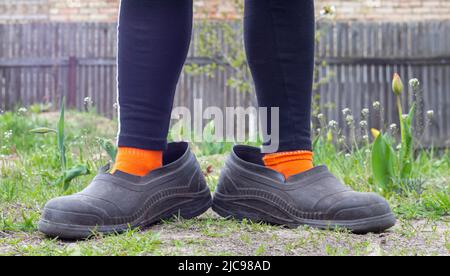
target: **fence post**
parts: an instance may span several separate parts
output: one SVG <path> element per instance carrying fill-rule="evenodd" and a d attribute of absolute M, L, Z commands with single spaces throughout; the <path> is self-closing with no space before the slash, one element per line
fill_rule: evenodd
<path fill-rule="evenodd" d="M 72 108 L 76 107 L 76 89 L 77 67 L 77 62 L 78 64 L 76 57 L 72 56 L 70 56 L 68 62 L 68 94 L 67 101 L 68 107 Z"/>

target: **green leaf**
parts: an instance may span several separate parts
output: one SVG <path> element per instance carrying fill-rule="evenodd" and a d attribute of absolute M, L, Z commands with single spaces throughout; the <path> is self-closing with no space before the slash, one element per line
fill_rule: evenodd
<path fill-rule="evenodd" d="M 401 154 L 401 169 L 400 175 L 403 180 L 407 179 L 411 177 L 413 158 L 413 152 L 414 148 L 413 139 L 413 135 L 412 124 L 415 112 L 415 104 L 413 104 L 410 110 L 407 118 L 403 122 L 404 136 L 402 141 L 401 150 L 400 154 Z"/>
<path fill-rule="evenodd" d="M 377 184 L 381 186 L 384 191 L 388 191 L 392 186 L 392 182 L 395 175 L 396 159 L 395 152 L 392 147 L 388 141 L 386 136 L 380 134 L 376 139 L 373 145 L 372 154 L 372 167 L 374 179 Z"/>
<path fill-rule="evenodd" d="M 113 145 L 113 144 L 110 140 L 102 138 L 98 138 L 100 145 L 107 153 L 110 157 L 113 162 L 116 160 L 117 152 L 117 147 Z"/>
<path fill-rule="evenodd" d="M 66 170 L 66 165 L 65 146 L 64 144 L 65 140 L 64 128 L 65 124 L 64 119 L 65 108 L 64 104 L 65 100 L 64 97 L 62 100 L 59 120 L 57 126 L 57 143 L 60 155 L 61 165 L 62 172 Z"/>
<path fill-rule="evenodd" d="M 64 172 L 63 180 L 64 186 L 64 190 L 67 190 L 71 181 L 76 178 L 80 176 L 86 175 L 90 173 L 88 168 L 84 165 L 79 165 L 75 167 L 68 170 Z"/>
<path fill-rule="evenodd" d="M 32 133 L 39 134 L 56 133 L 57 133 L 57 130 L 51 128 L 43 127 L 38 127 L 40 128 L 35 128 L 29 131 Z"/>

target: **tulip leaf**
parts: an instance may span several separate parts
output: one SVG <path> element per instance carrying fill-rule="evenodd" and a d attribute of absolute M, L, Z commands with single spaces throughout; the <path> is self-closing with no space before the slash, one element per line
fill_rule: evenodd
<path fill-rule="evenodd" d="M 400 174 L 402 179 L 409 178 L 412 171 L 413 155 L 413 133 L 412 126 L 415 110 L 415 105 L 413 104 L 407 117 L 403 122 L 404 136 L 402 141 L 401 152 L 401 170 Z"/>
<path fill-rule="evenodd" d="M 388 141 L 387 137 L 383 135 L 379 135 L 376 139 L 373 145 L 372 154 L 372 167 L 374 179 L 376 183 L 383 187 L 384 191 L 388 190 L 391 186 L 395 175 L 396 157 L 395 152 L 392 147 Z"/>
<path fill-rule="evenodd" d="M 71 181 L 76 178 L 80 176 L 89 174 L 90 173 L 88 168 L 84 165 L 79 165 L 75 167 L 68 170 L 64 172 L 63 180 L 64 186 L 64 190 L 67 190 Z"/>
<path fill-rule="evenodd" d="M 35 128 L 29 131 L 32 133 L 39 134 L 56 133 L 57 133 L 57 130 L 51 128 L 43 127 L 38 127 L 40 128 Z"/>

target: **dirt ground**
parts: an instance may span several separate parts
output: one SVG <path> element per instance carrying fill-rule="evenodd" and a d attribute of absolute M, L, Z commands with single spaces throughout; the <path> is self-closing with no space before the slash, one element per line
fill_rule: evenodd
<path fill-rule="evenodd" d="M 194 226 L 190 229 L 181 232 L 175 225 L 158 226 L 154 231 L 161 231 L 161 241 L 168 245 L 172 239 L 183 240 L 204 241 L 208 245 L 201 249 L 194 243 L 186 246 L 182 249 L 168 246 L 164 249 L 167 253 L 180 254 L 195 254 L 203 252 L 207 254 L 216 254 L 227 253 L 235 255 L 344 255 L 450 255 L 450 230 L 448 222 L 440 222 L 429 224 L 425 221 L 401 222 L 394 228 L 386 233 L 378 234 L 357 235 L 348 233 L 325 231 L 302 227 L 294 230 L 279 228 L 253 231 L 248 229 L 243 229 L 221 237 L 206 237 L 202 231 Z M 211 212 L 209 216 L 217 216 Z"/>
<path fill-rule="evenodd" d="M 435 222 L 421 221 L 399 221 L 395 227 L 387 232 L 378 234 L 357 235 L 344 232 L 336 232 L 319 230 L 302 227 L 295 229 L 287 229 L 278 227 L 230 221 L 223 220 L 211 211 L 197 219 L 189 221 L 173 221 L 157 225 L 145 230 L 111 237 L 98 237 L 87 241 L 75 242 L 66 242 L 54 240 L 50 240 L 39 233 L 0 232 L 0 255 L 83 255 L 88 254 L 135 255 L 367 255 L 371 256 L 388 255 L 450 255 L 450 230 L 448 221 Z M 136 248 L 133 243 L 143 243 L 146 239 L 157 239 L 156 247 L 148 251 L 144 248 Z"/>

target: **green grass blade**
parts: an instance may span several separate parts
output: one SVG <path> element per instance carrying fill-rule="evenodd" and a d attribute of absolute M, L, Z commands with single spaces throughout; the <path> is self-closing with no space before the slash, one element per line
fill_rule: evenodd
<path fill-rule="evenodd" d="M 64 142 L 65 144 L 65 137 L 64 130 L 65 123 L 64 119 L 65 113 L 65 108 L 64 104 L 65 100 L 64 97 L 61 104 L 60 115 L 59 120 L 57 126 L 57 143 L 60 156 L 61 163 L 61 167 L 62 171 L 66 171 L 66 164 L 65 147 Z"/>

